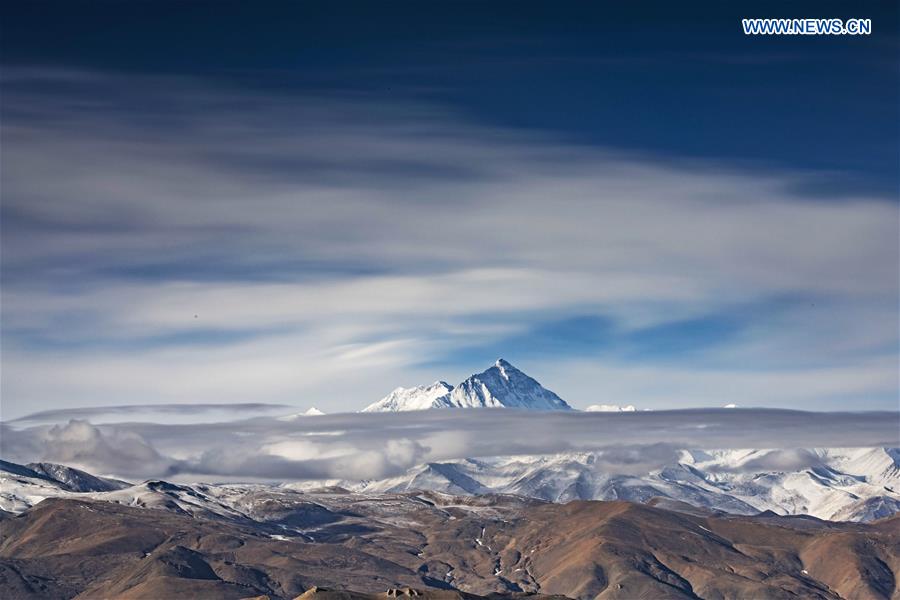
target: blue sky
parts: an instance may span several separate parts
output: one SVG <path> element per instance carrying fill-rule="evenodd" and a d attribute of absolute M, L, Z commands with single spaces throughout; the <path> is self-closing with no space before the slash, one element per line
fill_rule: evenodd
<path fill-rule="evenodd" d="M 105 404 L 196 402 L 280 402 L 335 411 L 360 409 L 398 385 L 458 380 L 504 356 L 574 404 L 619 403 L 654 408 L 739 404 L 825 410 L 896 408 L 898 344 L 898 8 L 890 3 L 755 3 L 752 10 L 729 3 L 604 7 L 594 3 L 367 3 L 334 10 L 324 3 L 36 3 L 5 8 L 2 36 L 2 411 L 6 419 L 37 410 Z M 746 37 L 740 30 L 741 17 L 871 17 L 874 34 L 867 37 Z"/>

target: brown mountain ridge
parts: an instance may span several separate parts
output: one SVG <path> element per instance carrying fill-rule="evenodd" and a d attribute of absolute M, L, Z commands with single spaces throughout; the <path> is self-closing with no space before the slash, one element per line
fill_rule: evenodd
<path fill-rule="evenodd" d="M 289 535 L 272 534 L 271 524 L 224 520 L 158 508 L 138 508 L 106 502 L 49 498 L 18 516 L 3 515 L 0 524 L 0 586 L 2 598 L 244 598 L 263 596 L 276 600 L 297 598 L 370 598 L 418 593 L 427 598 L 509 597 L 541 594 L 583 599 L 642 598 L 898 598 L 897 576 L 900 565 L 900 516 L 869 524 L 828 522 L 806 517 L 780 517 L 768 513 L 753 517 L 685 512 L 626 502 L 581 501 L 564 504 L 532 502 L 513 497 L 464 498 L 428 493 L 367 496 L 331 492 L 299 494 L 298 511 L 316 518 Z M 290 517 L 291 507 L 278 502 L 278 523 Z"/>

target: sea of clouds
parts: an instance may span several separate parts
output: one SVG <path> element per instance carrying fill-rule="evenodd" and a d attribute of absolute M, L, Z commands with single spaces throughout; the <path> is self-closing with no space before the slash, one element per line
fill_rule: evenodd
<path fill-rule="evenodd" d="M 172 406 L 169 416 L 156 404 L 157 421 L 128 420 L 129 413 L 144 415 L 149 406 L 80 409 L 77 416 L 68 411 L 47 411 L 0 425 L 0 455 L 15 462 L 51 461 L 80 467 L 89 471 L 131 479 L 156 477 L 216 481 L 339 479 L 374 479 L 397 475 L 420 463 L 471 457 L 487 457 L 601 450 L 610 471 L 640 473 L 673 461 L 679 449 L 757 448 L 792 449 L 827 447 L 900 447 L 897 412 L 830 413 L 767 409 L 699 409 L 627 413 L 535 412 L 501 409 L 422 411 L 402 413 L 347 413 L 321 416 L 286 418 L 272 415 L 281 407 L 248 404 L 235 407 L 228 418 L 219 418 L 226 409 L 220 405 Z M 796 468 L 816 459 L 811 453 L 778 453 L 777 457 L 792 464 L 767 465 L 772 468 Z M 203 414 L 217 417 L 203 422 Z"/>

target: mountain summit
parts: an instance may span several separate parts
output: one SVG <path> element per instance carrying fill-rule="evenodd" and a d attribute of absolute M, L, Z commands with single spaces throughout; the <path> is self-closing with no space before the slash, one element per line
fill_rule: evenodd
<path fill-rule="evenodd" d="M 553 392 L 545 388 L 541 384 L 501 358 L 491 367 L 481 373 L 471 376 L 457 386 L 452 392 L 450 398 L 451 405 L 457 407 L 496 407 L 519 408 L 533 410 L 570 410 L 570 406 Z"/>
<path fill-rule="evenodd" d="M 435 408 L 515 408 L 531 410 L 571 410 L 570 406 L 553 392 L 545 388 L 541 384 L 501 358 L 492 366 L 483 372 L 473 375 L 454 387 L 442 381 L 430 385 L 396 389 L 383 399 L 365 408 L 362 412 L 385 412 L 419 410 Z"/>

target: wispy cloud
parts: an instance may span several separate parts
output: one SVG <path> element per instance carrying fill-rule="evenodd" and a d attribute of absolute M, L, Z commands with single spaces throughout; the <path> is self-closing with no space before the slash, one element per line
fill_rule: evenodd
<path fill-rule="evenodd" d="M 515 359 L 518 347 L 525 367 L 574 405 L 623 400 L 656 407 L 733 401 L 813 407 L 822 396 L 870 407 L 894 407 L 897 393 L 898 205 L 868 197 L 820 198 L 795 191 L 816 181 L 816 174 L 746 172 L 716 163 L 675 163 L 474 123 L 441 107 L 409 103 L 376 106 L 365 98 L 281 95 L 175 78 L 9 69 L 4 73 L 3 250 L 3 412 L 8 419 L 35 409 L 94 404 L 268 401 L 318 405 L 327 410 L 357 409 L 397 385 L 460 378 L 481 367 L 487 352 Z M 609 331 L 584 336 L 578 323 L 609 323 Z"/>
<path fill-rule="evenodd" d="M 74 419 L 89 420 L 94 423 L 110 420 L 119 421 L 124 417 L 137 422 L 146 416 L 157 416 L 164 414 L 182 419 L 197 417 L 207 422 L 213 417 L 218 415 L 229 416 L 233 418 L 246 418 L 248 414 L 264 414 L 276 411 L 282 413 L 290 407 L 283 404 L 253 403 L 231 403 L 227 404 L 217 403 L 197 404 L 190 403 L 186 404 L 156 404 L 83 407 L 50 410 L 31 413 L 8 422 L 21 426 L 27 424 L 54 423 Z"/>

